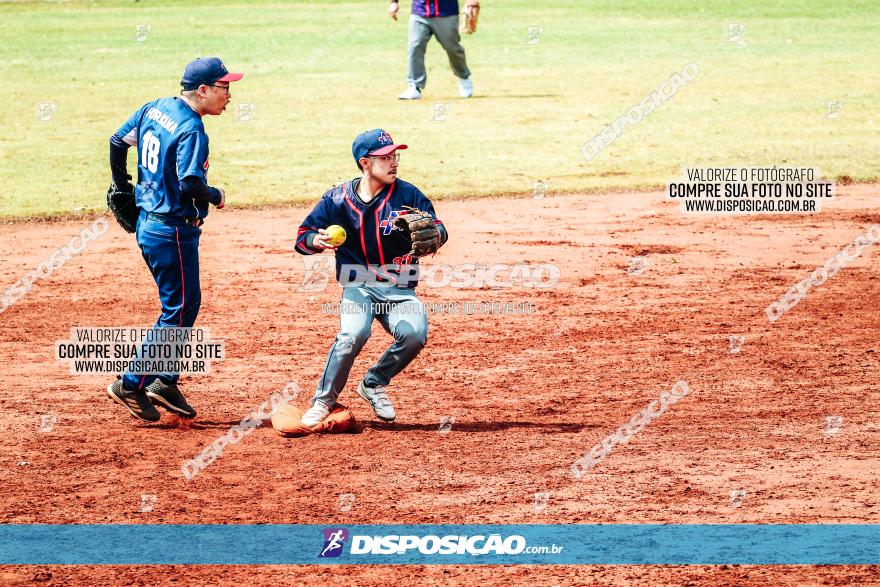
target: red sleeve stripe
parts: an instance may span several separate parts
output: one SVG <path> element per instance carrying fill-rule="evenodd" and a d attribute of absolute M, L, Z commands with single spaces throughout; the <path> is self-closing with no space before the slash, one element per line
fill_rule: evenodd
<path fill-rule="evenodd" d="M 314 232 L 318 229 L 311 227 L 301 226 L 298 230 L 296 245 L 301 251 L 306 252 L 310 252 L 314 253 L 319 252 L 317 249 L 313 249 L 307 246 L 305 236 L 309 232 Z"/>
<path fill-rule="evenodd" d="M 182 319 L 185 307 L 185 282 L 184 267 L 182 261 L 182 253 L 179 240 L 179 228 L 175 227 L 175 234 L 179 257 L 181 277 L 181 308 L 179 322 L 179 327 L 182 327 Z"/>

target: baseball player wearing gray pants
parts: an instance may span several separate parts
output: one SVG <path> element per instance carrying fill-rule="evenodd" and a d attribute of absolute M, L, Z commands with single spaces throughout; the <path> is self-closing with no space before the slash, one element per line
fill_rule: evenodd
<path fill-rule="evenodd" d="M 357 135 L 352 145 L 352 156 L 363 175 L 328 190 L 299 227 L 295 248 L 300 254 L 310 255 L 333 249 L 336 260 L 336 278 L 343 287 L 339 330 L 331 347 L 311 405 L 301 418 L 303 426 L 311 427 L 325 420 L 335 406 L 346 384 L 355 360 L 370 336 L 374 320 L 395 339 L 357 386 L 357 394 L 370 404 L 377 417 L 387 422 L 395 421 L 396 413 L 384 388 L 420 354 L 428 340 L 428 316 L 415 292 L 419 279 L 419 258 L 435 251 L 449 239 L 445 227 L 437 217 L 433 204 L 417 187 L 397 177 L 400 152 L 408 148 L 406 144 L 395 144 L 389 133 L 381 129 L 374 129 Z M 340 225 L 349 236 L 340 245 L 333 244 L 325 227 Z M 417 222 L 421 225 L 415 233 L 409 230 Z M 413 224 L 409 224 L 407 217 L 414 218 Z"/>
<path fill-rule="evenodd" d="M 461 44 L 458 26 L 459 22 L 459 9 L 457 0 L 413 0 L 412 12 L 410 16 L 408 38 L 408 88 L 400 95 L 399 99 L 419 99 L 427 81 L 425 65 L 425 53 L 428 42 L 434 35 L 447 53 L 452 71 L 460 80 L 460 95 L 466 99 L 473 95 L 473 87 L 470 78 L 470 71 L 467 65 L 464 48 Z M 392 0 L 389 11 L 392 18 L 397 21 L 398 4 L 397 0 Z"/>
<path fill-rule="evenodd" d="M 427 314 L 423 304 L 412 289 L 383 286 L 361 285 L 343 287 L 342 302 L 340 306 L 340 330 L 330 351 L 312 404 L 319 402 L 326 406 L 334 406 L 347 381 L 355 359 L 371 335 L 372 322 L 377 319 L 384 329 L 394 337 L 394 341 L 373 367 L 368 370 L 362 384 L 369 389 L 383 388 L 389 384 L 392 378 L 409 365 L 426 345 L 428 334 Z M 387 405 L 381 413 L 384 419 L 394 419 L 394 413 L 390 403 L 386 399 Z"/>

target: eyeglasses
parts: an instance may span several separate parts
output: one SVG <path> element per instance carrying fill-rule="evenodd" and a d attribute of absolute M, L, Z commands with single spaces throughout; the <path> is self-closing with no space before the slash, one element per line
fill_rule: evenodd
<path fill-rule="evenodd" d="M 217 88 L 223 89 L 227 95 L 230 93 L 230 86 L 228 85 L 223 86 L 212 84 L 204 84 L 206 85 Z"/>
<path fill-rule="evenodd" d="M 367 158 L 380 160 L 388 163 L 392 161 L 399 162 L 400 160 L 400 153 L 396 152 L 395 153 L 383 156 L 370 156 Z"/>

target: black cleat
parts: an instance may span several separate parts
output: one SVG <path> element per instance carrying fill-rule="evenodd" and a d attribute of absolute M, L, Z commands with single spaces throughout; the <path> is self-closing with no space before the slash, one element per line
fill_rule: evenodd
<path fill-rule="evenodd" d="M 122 379 L 118 379 L 106 388 L 109 397 L 126 408 L 131 415 L 141 420 L 148 422 L 155 422 L 159 421 L 161 417 L 159 412 L 151 403 L 144 391 L 132 391 L 124 388 Z"/>
<path fill-rule="evenodd" d="M 146 394 L 149 399 L 154 405 L 162 407 L 170 412 L 185 418 L 194 418 L 196 415 L 196 410 L 190 406 L 183 395 L 180 391 L 176 383 L 167 384 L 159 379 L 157 379 L 146 388 Z"/>

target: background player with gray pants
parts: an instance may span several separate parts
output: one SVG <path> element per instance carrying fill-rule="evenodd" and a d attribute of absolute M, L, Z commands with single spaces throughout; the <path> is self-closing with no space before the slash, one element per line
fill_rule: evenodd
<path fill-rule="evenodd" d="M 398 99 L 419 99 L 426 84 L 425 54 L 427 45 L 431 37 L 435 36 L 448 55 L 451 68 L 460 81 L 460 95 L 468 99 L 473 93 L 473 87 L 458 29 L 459 21 L 459 8 L 457 0 L 413 0 L 408 33 L 408 88 L 400 95 Z M 392 18 L 397 21 L 398 1 L 392 0 L 389 11 Z"/>

